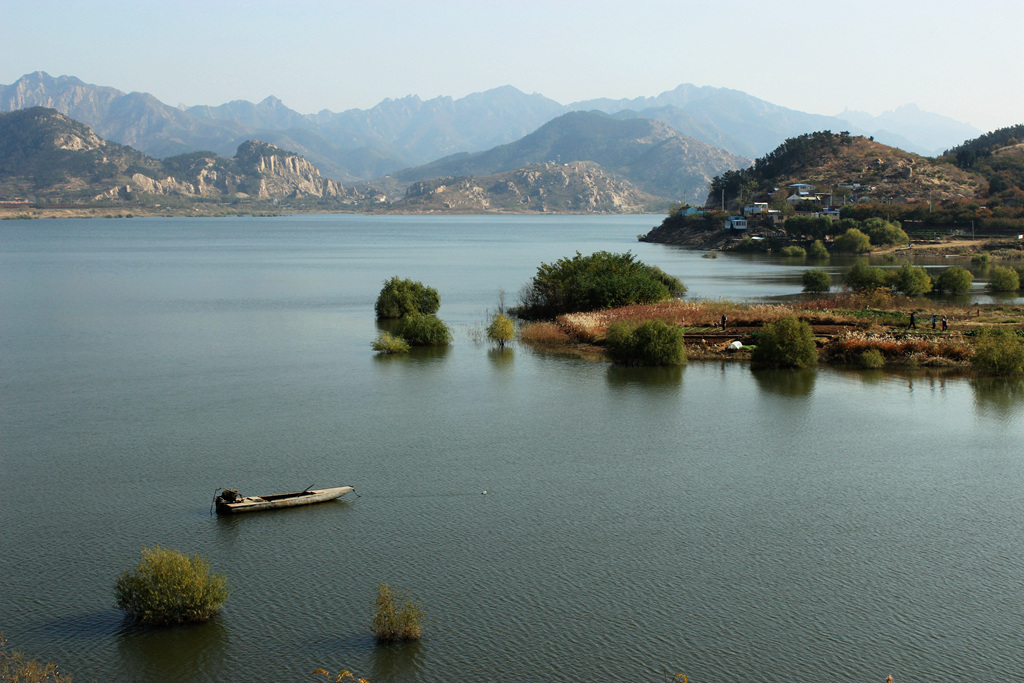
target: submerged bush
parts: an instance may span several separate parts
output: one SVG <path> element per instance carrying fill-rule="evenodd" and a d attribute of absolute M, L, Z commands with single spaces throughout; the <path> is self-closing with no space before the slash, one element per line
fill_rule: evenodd
<path fill-rule="evenodd" d="M 821 269 L 811 269 L 803 272 L 802 276 L 803 288 L 803 292 L 816 293 L 829 292 L 832 283 L 831 276 L 828 271 Z"/>
<path fill-rule="evenodd" d="M 1018 274 L 1014 269 L 1003 266 L 993 266 L 987 288 L 992 291 L 1002 292 L 1017 291 L 1020 287 L 1020 282 Z"/>
<path fill-rule="evenodd" d="M 634 365 L 660 366 L 681 365 L 687 362 L 682 328 L 659 320 L 648 320 L 638 325 L 634 325 L 624 321 L 614 323 L 609 326 L 606 337 L 606 343 L 609 355 L 615 362 Z"/>
<path fill-rule="evenodd" d="M 795 257 L 802 258 L 806 257 L 807 253 L 805 249 L 798 245 L 789 245 L 781 249 L 780 254 L 786 257 Z"/>
<path fill-rule="evenodd" d="M 432 315 L 413 314 L 402 317 L 395 325 L 395 333 L 413 346 L 448 346 L 452 340 L 451 332 L 444 322 Z"/>
<path fill-rule="evenodd" d="M 913 266 L 906 264 L 897 270 L 891 275 L 892 285 L 895 290 L 908 296 L 912 296 L 925 293 L 930 292 L 932 288 L 932 283 L 931 279 L 923 267 Z"/>
<path fill-rule="evenodd" d="M 889 279 L 885 270 L 881 268 L 870 266 L 861 261 L 854 264 L 844 276 L 843 284 L 855 292 L 868 292 L 877 289 L 887 288 L 889 284 Z"/>
<path fill-rule="evenodd" d="M 566 313 L 591 311 L 637 304 L 654 303 L 685 293 L 685 288 L 680 280 L 660 270 L 637 261 L 631 253 L 617 254 L 601 251 L 588 256 L 582 256 L 578 251 L 573 258 L 562 258 L 554 264 L 542 264 L 533 279 L 521 292 L 517 315 L 532 319 L 550 317 Z"/>
<path fill-rule="evenodd" d="M 756 365 L 774 367 L 804 367 L 817 364 L 818 356 L 815 342 L 810 324 L 793 316 L 788 316 L 764 325 L 757 338 L 757 345 L 752 354 L 752 362 Z"/>
<path fill-rule="evenodd" d="M 417 313 L 428 315 L 435 314 L 440 308 L 440 298 L 437 290 L 410 279 L 400 279 L 396 276 L 385 282 L 375 303 L 375 311 L 377 319 L 394 319 Z"/>
<path fill-rule="evenodd" d="M 816 239 L 810 246 L 807 251 L 808 258 L 820 260 L 829 258 L 829 254 L 824 244 L 820 239 Z"/>
<path fill-rule="evenodd" d="M 515 326 L 512 320 L 508 316 L 499 313 L 493 317 L 487 329 L 487 338 L 498 344 L 499 348 L 504 348 L 506 344 L 514 339 L 515 335 Z"/>
<path fill-rule="evenodd" d="M 405 353 L 410 350 L 410 345 L 406 340 L 399 336 L 394 336 L 386 332 L 382 332 L 371 344 L 373 350 L 381 354 L 396 354 Z"/>
<path fill-rule="evenodd" d="M 376 609 L 372 624 L 372 629 L 378 641 L 383 643 L 420 639 L 422 632 L 422 624 L 424 613 L 420 604 L 409 599 L 406 594 L 392 588 L 387 584 L 379 584 L 378 589 L 378 595 L 375 603 Z"/>
<path fill-rule="evenodd" d="M 157 625 L 207 621 L 220 609 L 229 595 L 225 575 L 211 573 L 209 563 L 197 555 L 190 557 L 177 551 L 157 546 L 153 549 L 143 548 L 141 561 L 134 570 L 126 570 L 115 582 L 116 605 L 130 617 L 143 623 Z"/>
<path fill-rule="evenodd" d="M 969 270 L 960 266 L 955 266 L 950 268 L 943 270 L 935 280 L 935 289 L 940 292 L 947 292 L 951 294 L 963 294 L 969 291 L 973 283 L 973 276 Z"/>
<path fill-rule="evenodd" d="M 1024 347 L 1019 336 L 1012 329 L 998 328 L 990 328 L 979 332 L 975 346 L 975 354 L 972 362 L 974 367 L 987 374 L 998 375 L 1016 375 L 1024 371 Z"/>

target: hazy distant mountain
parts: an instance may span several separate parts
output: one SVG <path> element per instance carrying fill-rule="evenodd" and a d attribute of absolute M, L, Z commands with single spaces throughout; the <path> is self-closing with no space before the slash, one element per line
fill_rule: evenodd
<path fill-rule="evenodd" d="M 600 112 L 571 112 L 557 118 L 517 141 L 474 154 L 454 155 L 427 165 L 398 172 L 394 177 L 407 182 L 443 176 L 484 176 L 541 163 L 592 162 L 630 182 L 649 194 L 675 200 L 702 200 L 710 178 L 727 170 L 740 168 L 749 164 L 749 160 L 684 136 L 662 123 L 640 118 L 619 119 Z"/>
<path fill-rule="evenodd" d="M 86 84 L 76 78 L 35 72 L 0 90 L 0 112 L 35 106 L 52 107 L 92 127 L 99 135 L 159 157 L 206 149 L 228 156 L 246 139 L 256 138 L 277 142 L 301 153 L 319 166 L 325 175 L 347 182 L 384 176 L 406 167 L 421 165 L 455 153 L 474 153 L 517 140 L 557 117 L 576 110 L 599 110 L 622 119 L 639 118 L 658 120 L 688 137 L 748 158 L 769 152 L 786 139 L 806 132 L 828 129 L 866 135 L 910 151 L 930 155 L 955 146 L 981 132 L 972 127 L 909 105 L 876 117 L 849 111 L 838 117 L 815 115 L 784 108 L 735 90 L 685 84 L 656 96 L 617 100 L 599 99 L 564 105 L 537 94 L 527 94 L 509 85 L 455 99 L 446 96 L 423 100 L 415 96 L 385 100 L 370 109 L 299 114 L 271 96 L 256 104 L 240 100 L 216 106 L 170 107 L 150 95 Z"/>

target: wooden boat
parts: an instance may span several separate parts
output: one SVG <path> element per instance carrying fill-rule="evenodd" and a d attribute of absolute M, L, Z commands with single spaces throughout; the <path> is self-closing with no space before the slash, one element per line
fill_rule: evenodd
<path fill-rule="evenodd" d="M 291 507 L 307 505 L 334 500 L 347 493 L 354 491 L 352 486 L 337 487 L 322 489 L 308 489 L 304 491 L 260 496 L 242 496 L 236 490 L 228 489 L 221 492 L 214 498 L 217 514 L 231 514 Z"/>

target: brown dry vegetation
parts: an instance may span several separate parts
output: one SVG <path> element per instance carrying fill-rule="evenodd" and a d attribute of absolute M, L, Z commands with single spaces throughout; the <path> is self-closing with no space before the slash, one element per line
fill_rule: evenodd
<path fill-rule="evenodd" d="M 877 349 L 889 366 L 968 367 L 973 354 L 973 334 L 980 329 L 994 327 L 1024 328 L 1024 308 L 993 305 L 971 307 L 875 292 L 867 294 L 843 294 L 804 300 L 797 304 L 744 304 L 722 300 L 688 301 L 675 300 L 656 304 L 631 306 L 594 312 L 562 315 L 553 322 L 534 323 L 523 328 L 521 340 L 529 345 L 590 358 L 601 355 L 608 325 L 620 321 L 639 322 L 656 318 L 683 327 L 688 356 L 691 360 L 714 359 L 750 359 L 747 350 L 730 350 L 731 343 L 738 341 L 745 346 L 754 344 L 756 335 L 765 324 L 793 315 L 809 323 L 816 339 L 821 362 L 856 365 L 865 351 Z M 911 310 L 917 315 L 917 329 L 907 330 Z M 941 331 L 941 316 L 947 317 L 948 331 Z M 723 315 L 728 319 L 724 330 L 719 323 Z M 931 328 L 931 315 L 936 315 L 936 329 Z"/>

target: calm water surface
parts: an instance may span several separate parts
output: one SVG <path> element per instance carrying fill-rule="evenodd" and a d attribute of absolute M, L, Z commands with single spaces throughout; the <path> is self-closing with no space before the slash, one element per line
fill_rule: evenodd
<path fill-rule="evenodd" d="M 511 302 L 541 262 L 601 249 L 633 252 L 683 279 L 695 297 L 793 296 L 805 266 L 749 257 L 701 259 L 699 254 L 634 241 L 657 217 L 321 217 L 0 222 L 0 628 L 17 648 L 59 663 L 82 681 L 299 680 L 318 667 L 351 670 L 374 681 L 649 680 L 684 671 L 694 681 L 882 681 L 890 672 L 898 682 L 1024 681 L 1024 456 L 1024 390 L 1016 383 L 827 370 L 758 373 L 740 364 L 693 363 L 682 369 L 627 369 L 542 355 L 520 346 L 502 353 L 472 341 L 502 288 Z M 113 606 L 112 581 L 154 544 L 200 553 L 228 577 L 234 593 L 217 619 L 197 627 L 150 631 L 127 625 Z M 372 355 L 373 302 L 383 280 L 396 274 L 436 286 L 457 341 L 450 349 L 385 359 Z M 208 513 L 216 486 L 258 493 L 351 483 L 361 495 L 341 502 L 271 514 L 220 519 Z M 368 634 L 376 586 L 383 581 L 407 588 L 423 601 L 429 620 L 422 642 L 378 649 Z"/>

